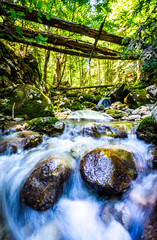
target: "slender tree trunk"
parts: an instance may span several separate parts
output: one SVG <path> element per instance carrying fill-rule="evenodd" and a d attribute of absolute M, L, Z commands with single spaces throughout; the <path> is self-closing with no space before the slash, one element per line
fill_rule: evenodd
<path fill-rule="evenodd" d="M 47 80 L 47 73 L 48 65 L 50 57 L 50 50 L 46 50 L 48 51 L 45 51 L 45 59 L 44 68 L 44 72 L 43 81 L 46 82 Z"/>

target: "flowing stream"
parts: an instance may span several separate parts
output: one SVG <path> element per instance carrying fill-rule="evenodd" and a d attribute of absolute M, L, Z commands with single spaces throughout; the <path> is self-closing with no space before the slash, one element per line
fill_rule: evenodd
<path fill-rule="evenodd" d="M 67 122 L 65 130 L 62 136 L 50 138 L 45 136 L 43 143 L 36 148 L 28 150 L 20 150 L 15 154 L 8 153 L 0 156 L 0 207 L 1 213 L 4 217 L 7 227 L 12 234 L 14 240 L 132 240 L 139 240 L 146 220 L 149 214 L 152 203 L 156 197 L 154 189 L 157 185 L 157 172 L 151 169 L 151 164 L 148 165 L 148 161 L 151 157 L 148 150 L 151 145 L 137 139 L 133 129 L 129 133 L 128 138 L 124 139 L 116 139 L 109 137 L 103 137 L 96 139 L 89 137 L 82 137 L 76 133 L 81 127 L 80 123 L 74 124 Z M 136 163 L 138 170 L 138 176 L 126 193 L 121 198 L 117 198 L 110 200 L 104 197 L 99 197 L 91 191 L 87 189 L 81 178 L 79 171 L 79 166 L 80 158 L 86 153 L 94 148 L 110 144 L 120 146 L 124 146 L 132 150 L 138 157 L 138 162 Z M 40 159 L 53 153 L 58 153 L 64 155 L 70 161 L 73 168 L 73 174 L 69 184 L 64 193 L 53 209 L 43 212 L 36 211 L 22 204 L 19 197 L 20 190 L 26 178 Z M 106 205 L 121 215 L 124 224 L 113 214 L 106 215 L 107 220 L 104 220 L 103 210 Z M 77 157 L 72 157 L 71 152 L 77 153 Z"/>

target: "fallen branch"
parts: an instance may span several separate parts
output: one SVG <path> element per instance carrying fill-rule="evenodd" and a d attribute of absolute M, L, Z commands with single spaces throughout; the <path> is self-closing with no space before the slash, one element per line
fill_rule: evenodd
<path fill-rule="evenodd" d="M 99 32 L 99 30 L 76 23 L 67 21 L 60 18 L 55 17 L 51 17 L 49 20 L 49 14 L 44 13 L 34 10 L 12 3 L 5 1 L 0 1 L 0 14 L 6 16 L 10 16 L 9 12 L 7 11 L 12 9 L 16 11 L 16 12 L 20 12 L 24 13 L 23 19 L 29 21 L 31 21 L 49 26 L 58 28 L 72 32 L 78 33 L 95 39 L 97 36 Z M 108 33 L 106 31 L 102 31 L 100 36 L 100 40 L 115 43 L 121 45 L 127 46 L 131 39 L 127 37 L 127 42 L 123 42 L 124 38 L 123 37 Z M 6 9 L 1 7 L 6 6 Z"/>

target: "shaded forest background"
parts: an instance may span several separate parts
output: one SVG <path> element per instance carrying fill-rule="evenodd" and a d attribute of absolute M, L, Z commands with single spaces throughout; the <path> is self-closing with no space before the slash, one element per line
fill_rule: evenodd
<path fill-rule="evenodd" d="M 104 20 L 103 30 L 123 37 L 123 43 L 127 42 L 128 38 L 133 39 L 125 46 L 99 40 L 97 45 L 118 51 L 118 53 L 122 60 L 93 59 L 67 55 L 36 47 L 25 44 L 21 44 L 10 42 L 12 37 L 10 32 L 10 39 L 9 44 L 18 52 L 24 56 L 30 53 L 36 57 L 40 71 L 42 75 L 42 81 L 47 84 L 47 89 L 59 85 L 76 87 L 79 86 L 99 85 L 108 84 L 115 84 L 124 82 L 136 85 L 140 82 L 150 81 L 150 77 L 144 74 L 144 77 L 141 77 L 145 71 L 151 75 L 156 76 L 157 57 L 156 50 L 156 10 L 157 6 L 155 0 L 114 0 L 104 1 L 98 0 L 94 1 L 82 0 L 51 0 L 53 1 L 42 0 L 38 1 L 34 0 L 19 0 L 15 1 L 7 1 L 29 8 L 30 12 L 34 9 L 38 10 L 39 20 L 41 24 L 25 20 L 23 13 L 17 12 L 13 9 L 9 10 L 9 17 L 1 16 L 1 24 L 7 26 L 8 22 L 16 26 L 16 30 L 18 35 L 26 41 L 21 29 L 26 28 L 51 33 L 84 41 L 94 44 L 95 39 L 68 31 L 44 25 L 42 23 L 40 14 L 46 12 L 48 21 L 52 16 L 61 18 L 67 21 L 74 22 L 94 28 L 99 29 L 102 22 Z M 47 39 L 40 34 L 33 39 L 28 40 L 36 42 L 49 46 Z M 133 54 L 137 60 L 124 60 Z M 4 38 L 4 32 L 0 31 L 0 38 Z M 62 49 L 66 49 L 66 47 L 59 47 Z M 1 6 L 5 10 L 5 5 Z"/>

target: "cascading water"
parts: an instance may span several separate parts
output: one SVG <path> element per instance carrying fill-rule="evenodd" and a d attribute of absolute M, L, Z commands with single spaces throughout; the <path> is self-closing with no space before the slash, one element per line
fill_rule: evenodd
<path fill-rule="evenodd" d="M 149 145 L 137 139 L 135 134 L 130 133 L 127 139 L 115 139 L 107 137 L 102 137 L 98 139 L 94 139 L 91 137 L 84 137 L 77 134 L 78 129 L 80 129 L 79 125 L 72 125 L 68 122 L 65 131 L 60 137 L 55 137 L 51 138 L 45 137 L 43 143 L 36 148 L 24 151 L 20 150 L 15 154 L 6 154 L 0 156 L 0 199 L 2 214 L 7 227 L 12 234 L 15 240 L 81 240 L 139 240 L 144 226 L 145 221 L 149 213 L 149 207 L 156 197 L 156 193 L 153 189 L 157 186 L 157 173 L 150 170 L 147 166 L 147 162 L 149 157 L 148 152 Z M 79 171 L 79 160 L 83 155 L 94 148 L 110 144 L 124 146 L 132 150 L 138 157 L 137 168 L 139 173 L 137 178 L 133 183 L 130 189 L 125 193 L 121 199 L 108 200 L 107 198 L 99 197 L 87 189 L 81 178 Z M 58 153 L 66 155 L 71 163 L 73 168 L 73 174 L 69 184 L 64 193 L 53 209 L 43 212 L 35 211 L 21 203 L 19 195 L 20 190 L 26 178 L 40 159 L 53 153 Z M 114 213 L 102 216 L 105 206 L 114 209 Z M 74 150 L 79 152 L 77 157 L 70 156 Z M 116 212 L 121 215 L 121 221 L 116 216 Z"/>

